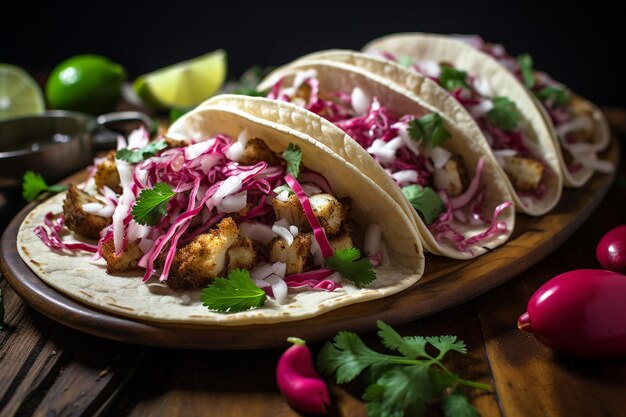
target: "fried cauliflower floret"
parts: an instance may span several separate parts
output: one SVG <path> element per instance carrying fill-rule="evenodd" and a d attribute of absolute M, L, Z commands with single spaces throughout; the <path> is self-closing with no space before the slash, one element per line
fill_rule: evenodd
<path fill-rule="evenodd" d="M 90 214 L 84 211 L 82 206 L 87 203 L 100 203 L 95 197 L 91 196 L 72 184 L 68 189 L 63 205 L 63 210 L 65 218 L 65 225 L 72 231 L 84 237 L 95 239 L 99 239 L 100 235 L 100 231 L 111 223 L 111 219 L 106 218 L 95 214 Z"/>
<path fill-rule="evenodd" d="M 107 186 L 117 194 L 122 194 L 122 189 L 120 179 L 115 160 L 115 151 L 109 152 L 104 160 L 98 164 L 94 177 L 97 189 L 102 190 L 103 186 Z"/>
<path fill-rule="evenodd" d="M 311 195 L 309 199 L 314 213 L 327 235 L 333 235 L 337 233 L 343 223 L 348 217 L 351 207 L 351 203 L 349 199 L 343 199 L 339 200 L 335 197 L 326 193 Z M 292 225 L 297 226 L 300 231 L 306 232 L 311 231 L 310 225 L 304 214 L 302 207 L 296 195 L 293 194 L 288 197 L 287 201 L 281 201 L 277 199 L 272 200 L 272 204 L 275 214 L 278 219 L 286 219 Z"/>
<path fill-rule="evenodd" d="M 177 251 L 173 260 L 167 281 L 168 285 L 175 289 L 191 289 L 205 286 L 212 280 L 218 277 L 227 275 L 230 270 L 237 268 L 244 268 L 249 269 L 256 260 L 256 253 L 252 246 L 252 241 L 248 238 L 240 236 L 240 231 L 232 218 L 226 217 L 213 229 L 196 237 L 189 243 Z"/>
<path fill-rule="evenodd" d="M 107 273 L 112 274 L 132 270 L 137 267 L 137 263 L 143 254 L 137 243 L 128 243 L 126 247 L 122 251 L 119 256 L 115 254 L 114 241 L 110 240 L 102 245 L 102 255 L 107 264 Z"/>
<path fill-rule="evenodd" d="M 595 142 L 593 115 L 593 110 L 587 102 L 577 97 L 573 97 L 570 101 L 573 114 L 573 117 L 578 119 L 582 118 L 587 119 L 579 127 L 578 129 L 573 131 L 568 135 L 570 139 L 577 143 L 591 143 Z"/>
<path fill-rule="evenodd" d="M 269 262 L 281 262 L 286 264 L 286 271 L 287 275 L 303 272 L 305 266 L 308 258 L 312 242 L 312 236 L 309 234 L 302 234 L 302 233 L 295 236 L 291 245 L 287 245 L 286 241 L 278 237 L 269 242 L 270 250 Z"/>
<path fill-rule="evenodd" d="M 333 237 L 329 237 L 329 242 L 331 247 L 334 252 L 341 250 L 350 249 L 354 247 L 352 239 L 349 232 L 343 228 L 342 231 Z"/>
<path fill-rule="evenodd" d="M 179 139 L 175 139 L 165 136 L 163 136 L 163 140 L 166 144 L 168 149 L 169 148 L 176 148 L 185 147 L 191 144 L 190 143 L 190 142 L 186 140 Z"/>
<path fill-rule="evenodd" d="M 535 160 L 527 158 L 515 156 L 504 158 L 504 169 L 516 190 L 521 191 L 531 191 L 536 189 L 539 185 L 543 174 L 544 168 L 543 164 Z"/>
<path fill-rule="evenodd" d="M 253 138 L 248 140 L 245 146 L 243 154 L 239 161 L 240 165 L 254 165 L 261 161 L 265 161 L 270 165 L 280 165 L 281 160 L 265 143 L 262 139 L 257 138 Z"/>
<path fill-rule="evenodd" d="M 437 188 L 446 190 L 451 198 L 463 193 L 468 184 L 467 172 L 462 160 L 459 156 L 452 156 L 446 163 L 441 170 L 436 170 L 434 176 L 434 181 Z"/>

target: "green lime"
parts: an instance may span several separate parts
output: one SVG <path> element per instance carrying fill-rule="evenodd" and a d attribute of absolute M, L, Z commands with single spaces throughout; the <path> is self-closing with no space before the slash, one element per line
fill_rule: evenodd
<path fill-rule="evenodd" d="M 16 66 L 5 64 L 0 64 L 0 120 L 16 117 L 24 115 L 39 114 L 45 110 L 43 95 L 39 86 L 24 70 Z"/>
<path fill-rule="evenodd" d="M 133 88 L 143 102 L 157 109 L 180 108 L 187 108 L 195 106 L 216 93 L 222 85 L 226 77 L 227 67 L 225 50 L 217 50 L 190 60 L 181 62 L 175 64 L 138 77 L 133 84 Z"/>
<path fill-rule="evenodd" d="M 72 57 L 62 62 L 54 68 L 47 82 L 46 89 L 46 97 L 51 108 L 79 111 L 95 114 L 105 113 L 113 110 L 121 97 L 121 87 L 126 78 L 126 71 L 122 66 L 100 55 L 86 54 Z"/>

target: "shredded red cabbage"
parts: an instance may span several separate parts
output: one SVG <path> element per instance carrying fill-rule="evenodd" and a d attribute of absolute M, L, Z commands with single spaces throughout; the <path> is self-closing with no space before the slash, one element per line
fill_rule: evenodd
<path fill-rule="evenodd" d="M 62 241 L 61 236 L 64 224 L 64 216 L 60 215 L 55 219 L 55 214 L 50 212 L 45 215 L 44 220 L 45 227 L 43 226 L 37 226 L 34 231 L 46 246 L 52 249 L 62 250 L 62 249 L 74 251 L 77 250 L 81 250 L 93 253 L 98 253 L 98 246 L 80 242 L 67 243 Z M 49 230 L 49 233 L 46 229 L 46 226 Z"/>

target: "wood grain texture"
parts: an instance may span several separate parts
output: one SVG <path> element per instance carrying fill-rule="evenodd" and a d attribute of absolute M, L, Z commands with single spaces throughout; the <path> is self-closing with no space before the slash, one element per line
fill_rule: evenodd
<path fill-rule="evenodd" d="M 307 340 L 321 340 L 331 336 L 340 330 L 365 331 L 375 328 L 375 320 L 382 319 L 393 325 L 424 317 L 467 301 L 503 283 L 542 259 L 567 239 L 593 211 L 606 193 L 612 181 L 613 176 L 597 174 L 584 188 L 566 190 L 558 206 L 548 215 L 540 217 L 519 216 L 513 236 L 506 244 L 478 258 L 467 261 L 457 261 L 428 255 L 425 275 L 416 285 L 396 295 L 373 301 L 351 305 L 307 320 L 263 325 L 227 326 L 146 322 L 113 315 L 84 305 L 67 297 L 44 284 L 21 259 L 16 248 L 17 231 L 23 219 L 35 205 L 28 205 L 8 226 L 3 237 L 0 252 L 0 267 L 14 289 L 34 307 L 48 316 L 66 325 L 85 332 L 116 340 L 159 346 L 205 349 L 247 349 L 279 346 L 285 338 L 297 331 Z M 617 163 L 620 149 L 614 137 L 605 157 Z"/>

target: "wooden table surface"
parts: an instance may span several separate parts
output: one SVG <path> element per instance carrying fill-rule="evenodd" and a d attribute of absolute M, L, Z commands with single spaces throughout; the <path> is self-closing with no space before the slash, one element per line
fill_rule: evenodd
<path fill-rule="evenodd" d="M 280 395 L 275 382 L 275 366 L 283 349 L 248 351 L 193 351 L 146 347 L 115 342 L 74 331 L 49 319 L 26 305 L 0 275 L 0 287 L 4 295 L 6 326 L 0 333 L 0 416 L 241 416 L 299 416 Z M 456 335 L 468 345 L 468 356 L 449 354 L 450 367 L 465 378 L 487 383 L 494 389 L 489 393 L 475 392 L 471 400 L 483 417 L 506 416 L 626 416 L 626 358 L 598 361 L 573 359 L 556 353 L 537 342 L 532 336 L 516 329 L 516 319 L 525 309 L 528 298 L 541 284 L 559 273 L 579 268 L 599 268 L 595 256 L 595 247 L 600 237 L 611 228 L 626 223 L 626 170 L 622 164 L 616 181 L 606 198 L 590 218 L 567 242 L 533 267 L 501 286 L 471 301 L 442 313 L 396 327 L 402 335 Z M 353 383 L 346 386 L 330 384 L 333 416 L 366 416 L 361 397 L 363 386 Z M 622 161 L 626 146 L 626 110 L 606 109 L 614 132 L 621 139 Z M 0 231 L 23 205 L 18 194 L 8 194 L 0 213 Z M 360 335 L 368 345 L 377 346 L 377 336 L 372 332 Z M 437 407 L 431 407 L 429 415 L 440 415 Z M 319 351 L 321 344 L 312 344 L 314 355 Z"/>

